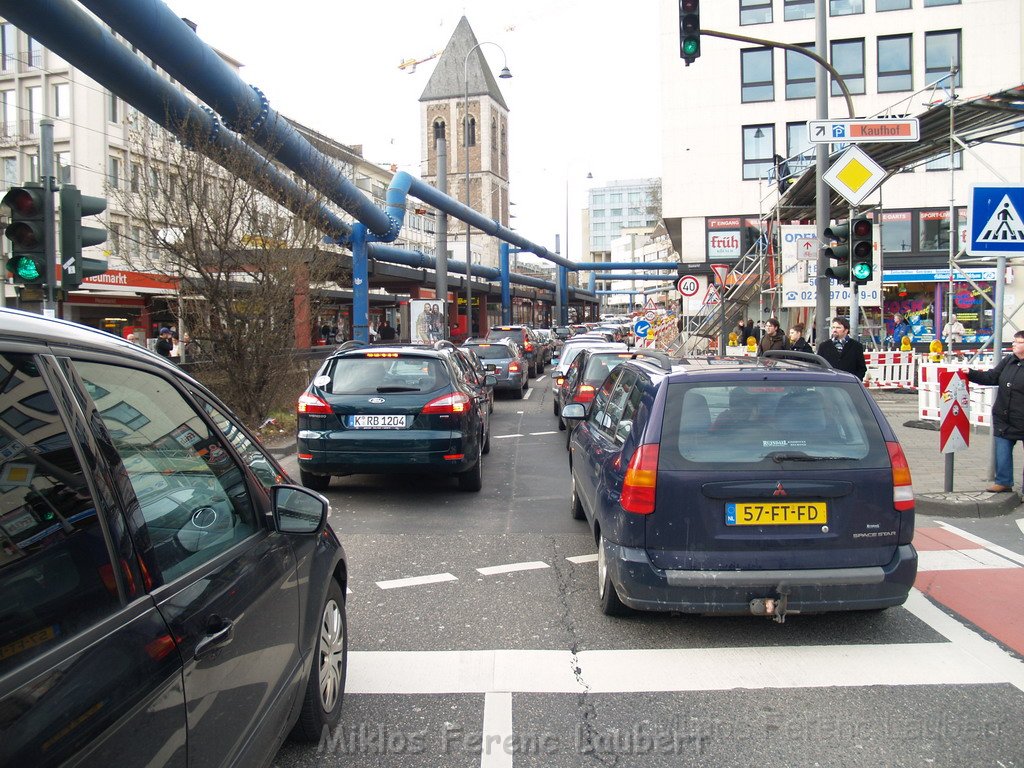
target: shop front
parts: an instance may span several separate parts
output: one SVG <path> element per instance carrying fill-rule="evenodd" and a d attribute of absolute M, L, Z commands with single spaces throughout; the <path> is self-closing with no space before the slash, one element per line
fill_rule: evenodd
<path fill-rule="evenodd" d="M 911 339 L 914 344 L 927 344 L 941 336 L 943 328 L 948 321 L 950 286 L 948 269 L 904 269 L 900 270 L 884 270 L 884 319 L 886 336 L 892 336 L 894 314 L 899 313 L 907 319 L 911 327 Z M 991 336 L 994 320 L 992 306 L 986 298 L 994 299 L 996 270 L 991 268 L 969 269 L 965 274 L 955 270 L 952 286 L 952 314 L 963 324 L 965 331 L 962 343 L 964 347 L 980 347 Z"/>

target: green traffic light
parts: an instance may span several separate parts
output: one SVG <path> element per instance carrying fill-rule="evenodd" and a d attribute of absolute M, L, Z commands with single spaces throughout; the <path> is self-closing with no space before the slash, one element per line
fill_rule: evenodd
<path fill-rule="evenodd" d="M 861 262 L 854 265 L 852 271 L 853 277 L 859 281 L 865 281 L 870 279 L 872 271 L 871 265 L 865 262 Z"/>
<path fill-rule="evenodd" d="M 699 40 L 691 38 L 684 40 L 682 50 L 685 55 L 694 55 L 698 53 L 699 49 Z"/>
<path fill-rule="evenodd" d="M 13 269 L 8 269 L 19 278 L 29 281 L 38 280 L 41 276 L 36 263 L 33 259 L 24 256 L 13 259 Z"/>

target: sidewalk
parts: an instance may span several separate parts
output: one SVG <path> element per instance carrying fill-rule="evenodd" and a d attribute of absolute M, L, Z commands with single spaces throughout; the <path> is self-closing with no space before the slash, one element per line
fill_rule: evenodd
<path fill-rule="evenodd" d="M 935 429 L 924 429 L 906 424 L 923 425 L 918 419 L 918 393 L 894 390 L 870 390 L 899 439 L 910 466 L 916 501 L 916 512 L 941 517 L 986 517 L 999 516 L 1009 513 L 1022 502 L 1018 492 L 994 494 L 983 490 L 991 484 L 990 473 L 991 438 L 987 428 L 971 429 L 969 448 L 954 453 L 953 492 L 944 493 L 945 455 L 939 452 L 938 422 L 929 422 Z M 1018 452 L 1015 476 L 1019 479 L 1021 457 Z"/>

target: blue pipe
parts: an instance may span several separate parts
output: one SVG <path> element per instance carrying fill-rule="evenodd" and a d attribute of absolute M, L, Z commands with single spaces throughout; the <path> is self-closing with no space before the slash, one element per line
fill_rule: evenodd
<path fill-rule="evenodd" d="M 590 272 L 588 276 L 589 278 L 588 285 L 589 289 L 592 293 L 596 293 L 596 272 Z"/>
<path fill-rule="evenodd" d="M 604 270 L 609 269 L 613 270 L 628 269 L 644 269 L 676 272 L 678 265 L 674 264 L 668 265 L 664 262 L 581 262 L 574 265 L 579 269 L 584 270 Z"/>
<path fill-rule="evenodd" d="M 391 242 L 398 236 L 399 224 L 377 207 L 334 166 L 271 107 L 262 92 L 246 84 L 228 64 L 160 0 L 83 0 L 83 4 L 148 55 L 171 75 L 221 115 L 232 128 L 252 138 L 288 167 L 367 227 L 376 239 Z M 42 0 L 30 3 L 21 0 L 21 5 L 29 5 L 33 14 Z"/>
<path fill-rule="evenodd" d="M 645 273 L 610 273 L 606 274 L 594 273 L 597 280 L 638 280 L 668 282 L 676 282 L 672 277 L 663 275 L 652 275 Z"/>
<path fill-rule="evenodd" d="M 365 225 L 357 222 L 353 227 L 351 239 L 352 255 L 353 300 L 352 324 L 354 340 L 369 343 L 369 294 L 368 289 L 356 290 L 359 286 L 368 286 L 368 276 L 367 229 Z"/>
<path fill-rule="evenodd" d="M 192 103 L 186 96 L 163 79 L 78 6 L 64 0 L 36 0 L 29 4 L 21 0 L 0 0 L 0 15 L 95 80 L 107 86 L 113 93 L 185 142 L 200 134 L 209 140 L 201 148 L 213 161 L 223 164 L 221 153 L 231 153 L 235 156 L 249 156 L 255 167 L 263 169 L 260 190 L 297 214 L 307 216 L 314 209 L 317 227 L 335 237 L 346 238 L 351 230 L 350 226 L 239 139 L 237 135 L 223 128 L 209 111 Z"/>
<path fill-rule="evenodd" d="M 568 324 L 568 304 L 567 300 L 568 294 L 568 281 L 567 279 L 568 273 L 566 268 L 559 266 L 558 271 L 559 290 L 562 298 L 560 305 L 560 312 L 559 321 L 562 326 Z"/>
<path fill-rule="evenodd" d="M 501 278 L 501 315 L 503 324 L 511 324 L 511 302 L 509 262 L 510 254 L 510 247 L 508 243 L 501 242 L 499 246 L 499 259 Z"/>

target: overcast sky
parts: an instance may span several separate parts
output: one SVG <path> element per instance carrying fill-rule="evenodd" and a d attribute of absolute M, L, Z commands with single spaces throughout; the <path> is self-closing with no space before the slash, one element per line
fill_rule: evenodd
<path fill-rule="evenodd" d="M 615 180 L 660 176 L 660 106 L 658 58 L 657 0 L 465 0 L 408 0 L 344 2 L 340 0 L 165 0 L 176 13 L 196 22 L 201 39 L 243 63 L 242 77 L 265 92 L 273 108 L 344 144 L 362 144 L 366 158 L 385 167 L 393 163 L 417 177 L 421 169 L 419 98 L 433 70 L 434 60 L 423 63 L 411 74 L 397 68 L 404 59 L 424 59 L 444 49 L 461 15 L 466 15 L 479 41 L 497 42 L 505 51 L 513 79 L 497 80 L 510 110 L 509 142 L 512 226 L 528 238 L 553 249 L 555 234 L 565 232 L 567 178 L 571 202 L 570 255 L 580 254 L 579 209 L 585 206 L 586 187 Z M 494 45 L 481 46 L 497 75 L 504 63 L 501 51 Z"/>

